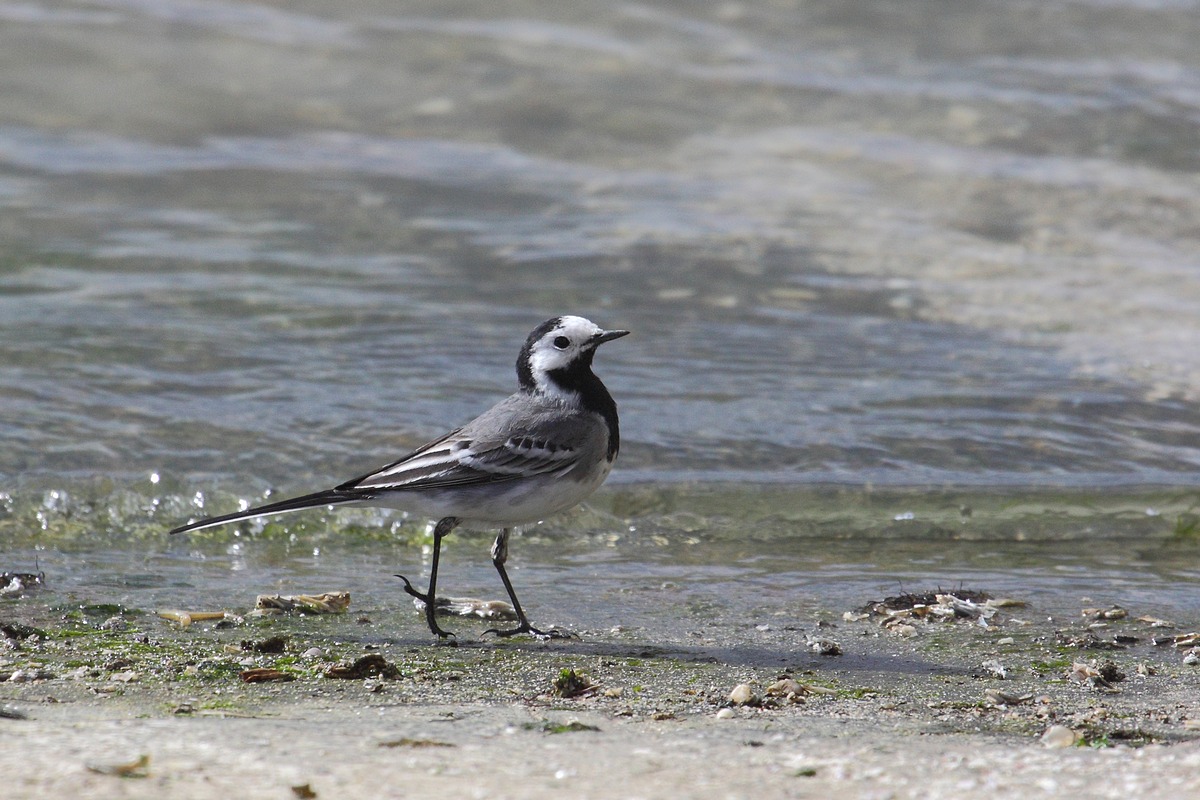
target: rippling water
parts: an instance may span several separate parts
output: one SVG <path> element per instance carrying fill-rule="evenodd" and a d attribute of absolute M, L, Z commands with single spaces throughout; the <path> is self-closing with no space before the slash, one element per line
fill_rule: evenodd
<path fill-rule="evenodd" d="M 676 486 L 746 486 L 735 507 L 844 486 L 851 506 L 879 488 L 971 487 L 967 504 L 1051 488 L 1064 494 L 1036 509 L 1089 506 L 1093 529 L 1158 540 L 1188 529 L 1200 470 L 1200 148 L 1200 8 L 1185 0 L 962 2 L 547 4 L 242 3 L 201 0 L 92 0 L 0 3 L 0 77 L 0 526 L 14 553 L 65 547 L 54 531 L 105 532 L 108 544 L 267 492 L 308 490 L 375 466 L 472 416 L 512 389 L 515 351 L 532 326 L 565 311 L 636 333 L 602 352 L 597 367 L 621 405 L 624 447 L 609 498 L 650 491 L 648 511 L 566 519 L 558 528 L 667 526 L 655 505 Z M 1097 495 L 1138 505 L 1151 485 L 1149 527 L 1129 532 Z M 845 530 L 875 536 L 907 508 L 901 499 Z M 740 523 L 716 508 L 697 536 L 720 540 Z M 971 522 L 984 538 L 1012 541 L 1003 524 L 977 512 Z M 771 534 L 783 543 L 803 512 Z"/>

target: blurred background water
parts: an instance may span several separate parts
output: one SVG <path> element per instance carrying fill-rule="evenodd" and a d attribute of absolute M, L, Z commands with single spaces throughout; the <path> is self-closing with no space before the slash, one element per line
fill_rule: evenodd
<path fill-rule="evenodd" d="M 1043 568 L 1050 586 L 1156 585 L 1161 601 L 1191 610 L 1197 577 L 1194 539 L 1200 445 L 1200 3 L 1180 0 L 546 3 L 236 2 L 232 0 L 0 1 L 0 536 L 11 570 L 34 559 L 83 586 L 122 576 L 131 558 L 167 558 L 180 582 L 203 556 L 228 566 L 230 532 L 179 543 L 159 538 L 167 526 L 276 492 L 305 492 L 375 467 L 476 414 L 513 388 L 515 352 L 532 326 L 555 313 L 578 313 L 635 335 L 603 350 L 596 367 L 620 403 L 624 449 L 609 486 L 588 509 L 545 524 L 549 545 L 513 552 L 548 605 L 557 586 L 584 612 L 605 558 L 638 570 L 761 593 L 753 577 L 764 569 L 788 596 L 837 597 L 854 573 L 874 587 L 967 574 L 999 585 Z M 324 552 L 323 574 L 338 575 L 355 561 L 339 542 L 414 527 L 401 516 L 336 512 L 252 527 Z M 904 547 L 870 552 L 877 538 L 906 542 L 980 540 L 1008 554 L 961 545 L 935 569 Z M 1017 543 L 1033 539 L 1056 547 L 1016 567 Z M 254 586 L 268 568 L 217 572 Z M 387 563 L 420 559 L 410 540 Z M 1124 542 L 1102 556 L 1088 541 Z"/>

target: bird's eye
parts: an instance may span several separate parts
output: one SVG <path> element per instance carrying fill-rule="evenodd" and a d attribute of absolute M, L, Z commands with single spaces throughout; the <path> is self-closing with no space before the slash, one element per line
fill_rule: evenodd
<path fill-rule="evenodd" d="M 563 336 L 559 336 L 554 339 L 553 344 L 556 349 L 563 350 L 567 349 L 571 343 L 568 337 Z"/>

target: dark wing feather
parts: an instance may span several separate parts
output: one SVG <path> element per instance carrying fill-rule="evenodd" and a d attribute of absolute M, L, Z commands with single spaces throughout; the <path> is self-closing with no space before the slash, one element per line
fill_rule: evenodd
<path fill-rule="evenodd" d="M 573 448 L 522 436 L 511 437 L 498 444 L 486 444 L 473 441 L 460 430 L 448 435 L 381 469 L 338 487 L 342 491 L 375 492 L 391 490 L 424 490 L 490 484 L 569 470 L 578 462 L 578 452 Z"/>

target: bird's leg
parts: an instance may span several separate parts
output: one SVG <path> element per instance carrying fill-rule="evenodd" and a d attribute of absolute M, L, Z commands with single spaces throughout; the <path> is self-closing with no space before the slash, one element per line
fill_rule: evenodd
<path fill-rule="evenodd" d="M 508 553 L 509 528 L 504 528 L 497 536 L 491 550 L 492 560 L 508 594 L 519 623 L 517 627 L 508 630 L 488 629 L 485 634 L 494 634 L 500 637 L 508 637 L 524 633 L 528 633 L 540 639 L 561 639 L 572 638 L 571 634 L 553 629 L 547 632 L 534 628 L 529 622 L 521 606 L 505 569 Z"/>
<path fill-rule="evenodd" d="M 405 583 L 404 591 L 425 604 L 426 621 L 432 633 L 443 639 L 454 634 L 444 630 L 436 623 L 436 587 L 442 538 L 451 532 L 459 524 L 460 520 L 454 517 L 447 517 L 438 521 L 435 527 L 433 535 L 433 550 L 428 591 L 424 593 L 419 592 L 406 577 L 397 574 Z"/>

